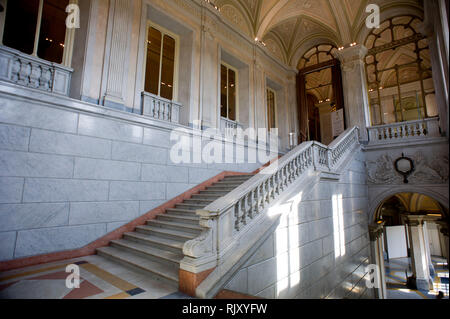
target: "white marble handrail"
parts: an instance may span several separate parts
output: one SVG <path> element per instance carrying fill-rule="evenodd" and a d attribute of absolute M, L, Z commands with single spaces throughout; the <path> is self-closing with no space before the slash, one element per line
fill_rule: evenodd
<path fill-rule="evenodd" d="M 317 142 L 306 142 L 301 144 L 284 156 L 269 165 L 247 181 L 224 196 L 211 203 L 203 209 L 196 211 L 200 218 L 200 224 L 204 229 L 200 236 L 185 243 L 183 249 L 184 255 L 188 257 L 192 269 L 202 269 L 195 267 L 195 263 L 215 262 L 231 245 L 233 241 L 239 240 L 240 234 L 247 225 L 251 224 L 255 217 L 260 214 L 275 200 L 280 196 L 287 187 L 304 176 L 310 175 L 306 172 L 317 171 L 332 173 L 340 166 L 347 153 L 352 151 L 359 142 L 359 129 L 355 127 L 346 131 L 328 147 Z"/>
<path fill-rule="evenodd" d="M 142 115 L 150 117 L 156 119 L 175 123 L 179 123 L 180 111 L 182 104 L 163 98 L 147 92 L 142 92 Z"/>
<path fill-rule="evenodd" d="M 56 63 L 49 62 L 34 56 L 28 55 L 17 50 L 1 45 L 0 46 L 0 79 L 23 86 L 31 88 L 65 95 L 69 95 L 71 77 L 74 70 Z"/>
<path fill-rule="evenodd" d="M 429 137 L 440 137 L 439 126 L 439 117 L 434 117 L 425 119 L 413 121 L 402 122 L 383 125 L 369 127 L 368 130 L 370 144 L 378 144 L 395 143 L 413 139 L 419 139 Z"/>

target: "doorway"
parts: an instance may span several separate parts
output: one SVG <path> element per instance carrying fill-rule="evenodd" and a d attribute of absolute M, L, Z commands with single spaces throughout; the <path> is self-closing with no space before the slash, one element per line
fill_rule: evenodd
<path fill-rule="evenodd" d="M 381 258 L 376 262 L 383 270 L 382 278 L 385 289 L 384 297 L 388 299 L 435 299 L 441 291 L 443 298 L 448 299 L 449 294 L 448 245 L 448 237 L 440 230 L 448 228 L 448 210 L 432 198 L 418 193 L 398 193 L 384 200 L 378 208 L 375 215 L 374 224 L 382 225 L 382 233 L 376 240 L 373 247 L 377 247 L 374 253 Z"/>
<path fill-rule="evenodd" d="M 307 52 L 302 58 L 299 64 L 299 73 L 297 78 L 298 94 L 299 128 L 300 126 L 299 138 L 299 142 L 310 141 L 319 141 L 326 145 L 330 144 L 345 128 L 343 91 L 340 62 L 334 58 L 333 54 L 336 48 L 330 45 L 318 45 Z M 341 118 L 342 121 L 340 130 L 336 130 L 337 125 L 335 120 Z"/>

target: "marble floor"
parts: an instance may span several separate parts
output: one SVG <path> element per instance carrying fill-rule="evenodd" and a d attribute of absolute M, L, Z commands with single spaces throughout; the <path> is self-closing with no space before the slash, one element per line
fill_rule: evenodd
<path fill-rule="evenodd" d="M 410 259 L 406 258 L 390 259 L 389 262 L 385 261 L 387 291 L 388 299 L 435 299 L 439 291 L 443 291 L 445 300 L 449 298 L 449 268 L 446 259 L 441 257 L 433 256 L 432 260 L 436 273 L 434 274 L 433 281 L 434 289 L 429 291 L 419 290 L 412 290 L 406 287 L 406 276 L 412 276 Z"/>
<path fill-rule="evenodd" d="M 151 278 L 145 274 L 117 264 L 96 255 L 51 263 L 0 273 L 0 299 L 185 299 L 190 297 L 178 292 L 178 288 L 170 284 Z M 72 272 L 66 272 L 67 265 L 78 265 L 80 277 L 79 282 L 79 288 L 70 288 L 73 281 L 68 277 Z M 65 282 L 69 280 L 69 286 Z"/>

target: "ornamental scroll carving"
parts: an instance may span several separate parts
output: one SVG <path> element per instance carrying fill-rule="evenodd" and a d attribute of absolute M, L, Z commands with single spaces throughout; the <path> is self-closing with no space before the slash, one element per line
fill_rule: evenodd
<path fill-rule="evenodd" d="M 184 255 L 194 258 L 200 258 L 211 254 L 214 250 L 214 240 L 213 235 L 215 231 L 214 222 L 211 220 L 201 218 L 200 224 L 204 229 L 199 236 L 193 239 L 186 242 L 183 247 L 183 251 Z"/>
<path fill-rule="evenodd" d="M 414 161 L 415 169 L 408 179 L 410 184 L 442 184 L 447 182 L 449 174 L 449 160 L 448 155 L 441 155 L 437 156 L 430 153 L 429 159 L 420 151 L 409 157 Z M 368 178 L 368 182 L 371 184 L 403 184 L 403 177 L 395 171 L 394 165 L 395 159 L 387 154 L 383 154 L 375 161 L 367 161 L 366 166 Z"/>

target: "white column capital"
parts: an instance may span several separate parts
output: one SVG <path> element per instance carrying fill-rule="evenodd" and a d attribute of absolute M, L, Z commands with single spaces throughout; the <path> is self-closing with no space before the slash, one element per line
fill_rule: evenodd
<path fill-rule="evenodd" d="M 365 46 L 361 44 L 357 44 L 357 45 L 342 49 L 343 50 L 338 50 L 336 54 L 341 63 L 344 64 L 363 61 L 368 52 L 368 50 Z"/>

